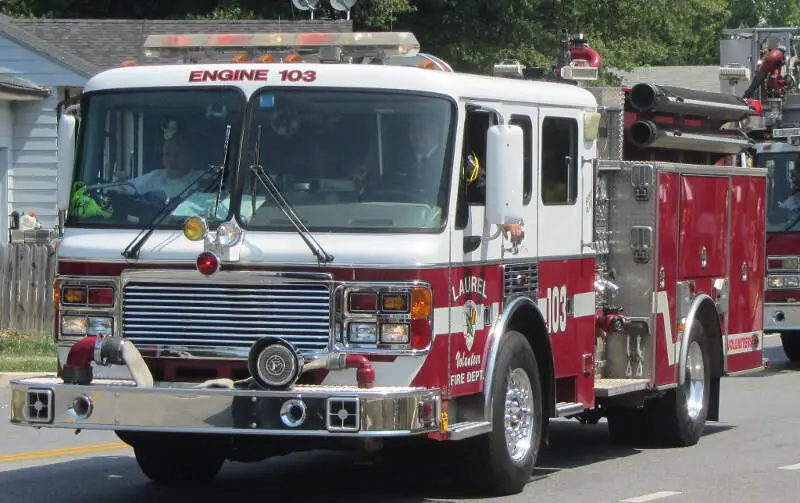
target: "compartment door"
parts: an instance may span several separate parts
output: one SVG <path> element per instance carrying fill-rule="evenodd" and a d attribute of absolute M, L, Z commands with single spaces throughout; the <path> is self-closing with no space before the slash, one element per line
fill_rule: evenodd
<path fill-rule="evenodd" d="M 728 373 L 759 368 L 763 360 L 763 333 L 762 316 L 764 296 L 763 290 L 765 257 L 765 192 L 766 180 L 762 177 L 740 176 L 732 179 L 732 200 L 731 253 L 727 318 L 727 334 L 725 342 L 725 351 Z"/>
<path fill-rule="evenodd" d="M 683 175 L 681 179 L 680 204 L 678 275 L 678 280 L 725 277 L 727 268 L 727 223 L 729 199 L 729 177 L 716 177 Z"/>

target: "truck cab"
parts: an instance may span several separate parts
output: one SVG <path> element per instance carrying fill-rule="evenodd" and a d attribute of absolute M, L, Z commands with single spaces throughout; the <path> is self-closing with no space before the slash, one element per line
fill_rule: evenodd
<path fill-rule="evenodd" d="M 767 168 L 769 175 L 767 210 L 766 270 L 764 316 L 764 333 L 780 333 L 784 353 L 791 362 L 800 362 L 800 253 L 800 185 L 800 144 L 791 140 L 782 141 L 778 140 L 756 144 L 755 162 L 758 166 Z M 785 128 L 776 130 L 780 139 Z"/>

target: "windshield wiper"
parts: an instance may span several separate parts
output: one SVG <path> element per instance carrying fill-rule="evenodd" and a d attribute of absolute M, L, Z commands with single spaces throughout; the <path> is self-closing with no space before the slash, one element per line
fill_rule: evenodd
<path fill-rule="evenodd" d="M 312 252 L 317 258 L 319 263 L 329 263 L 333 261 L 334 257 L 324 250 L 322 246 L 316 241 L 310 232 L 280 191 L 260 164 L 260 147 L 262 132 L 262 127 L 259 123 L 255 146 L 254 162 L 250 167 L 256 177 L 266 189 L 270 195 L 287 218 L 293 225 L 300 236 Z"/>
<path fill-rule="evenodd" d="M 229 151 L 229 145 L 231 130 L 231 124 L 227 124 L 223 148 L 223 160 L 220 169 L 223 170 L 228 163 Z M 223 186 L 223 177 L 219 175 L 218 181 L 217 193 L 213 215 L 215 219 L 217 217 L 218 209 L 220 203 L 222 190 Z"/>
<path fill-rule="evenodd" d="M 122 256 L 128 259 L 138 259 L 140 250 L 147 240 L 166 217 L 183 201 L 198 190 L 200 181 L 210 173 L 214 174 L 209 184 L 204 187 L 206 191 L 218 183 L 221 191 L 223 175 L 226 169 L 228 161 L 228 156 L 230 129 L 230 125 L 227 125 L 226 132 L 225 147 L 225 151 L 222 165 L 217 166 L 211 165 L 189 184 L 173 199 L 172 199 L 157 212 L 134 239 L 130 242 L 122 252 Z M 220 195 L 218 191 L 214 215 L 216 216 L 216 209 Z"/>
<path fill-rule="evenodd" d="M 197 191 L 199 187 L 198 182 L 204 178 L 210 172 L 214 173 L 213 180 L 205 187 L 206 191 L 216 184 L 218 179 L 221 178 L 224 168 L 216 166 L 211 166 L 193 181 L 177 196 L 159 210 L 140 232 L 126 247 L 122 252 L 122 256 L 128 259 L 137 259 L 141 248 L 147 240 L 164 219 L 171 214 L 175 207 L 188 197 Z"/>

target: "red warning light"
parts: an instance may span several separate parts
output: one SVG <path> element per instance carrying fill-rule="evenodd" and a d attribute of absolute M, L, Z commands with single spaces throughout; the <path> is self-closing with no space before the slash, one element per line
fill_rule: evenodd
<path fill-rule="evenodd" d="M 316 33 L 311 32 L 307 33 L 299 33 L 295 40 L 295 44 L 300 45 L 321 45 L 330 44 L 334 42 L 336 38 L 335 34 L 325 33 Z"/>
<path fill-rule="evenodd" d="M 220 265 L 218 257 L 214 253 L 208 252 L 204 252 L 198 256 L 196 262 L 196 266 L 199 272 L 207 276 L 211 275 L 218 271 Z"/>

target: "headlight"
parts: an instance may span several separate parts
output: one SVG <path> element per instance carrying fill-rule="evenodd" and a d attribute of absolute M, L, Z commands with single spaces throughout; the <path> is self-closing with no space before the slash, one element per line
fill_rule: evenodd
<path fill-rule="evenodd" d="M 348 327 L 348 338 L 351 343 L 375 343 L 377 338 L 376 323 L 350 323 Z"/>
<path fill-rule="evenodd" d="M 62 317 L 61 326 L 61 334 L 67 336 L 109 336 L 113 334 L 113 317 L 105 317 L 78 315 L 66 315 Z"/>
<path fill-rule="evenodd" d="M 787 289 L 800 288 L 800 276 L 794 275 L 770 275 L 767 279 L 768 288 L 777 289 Z"/>
<path fill-rule="evenodd" d="M 409 325 L 404 323 L 385 323 L 381 325 L 381 342 L 388 344 L 407 344 L 409 341 Z"/>
<path fill-rule="evenodd" d="M 242 230 L 234 222 L 226 221 L 219 225 L 217 232 L 217 243 L 222 246 L 228 247 L 238 244 L 242 236 Z"/>
<path fill-rule="evenodd" d="M 83 316 L 62 316 L 61 333 L 64 335 L 77 335 L 82 336 L 86 334 L 87 324 L 87 317 Z"/>

